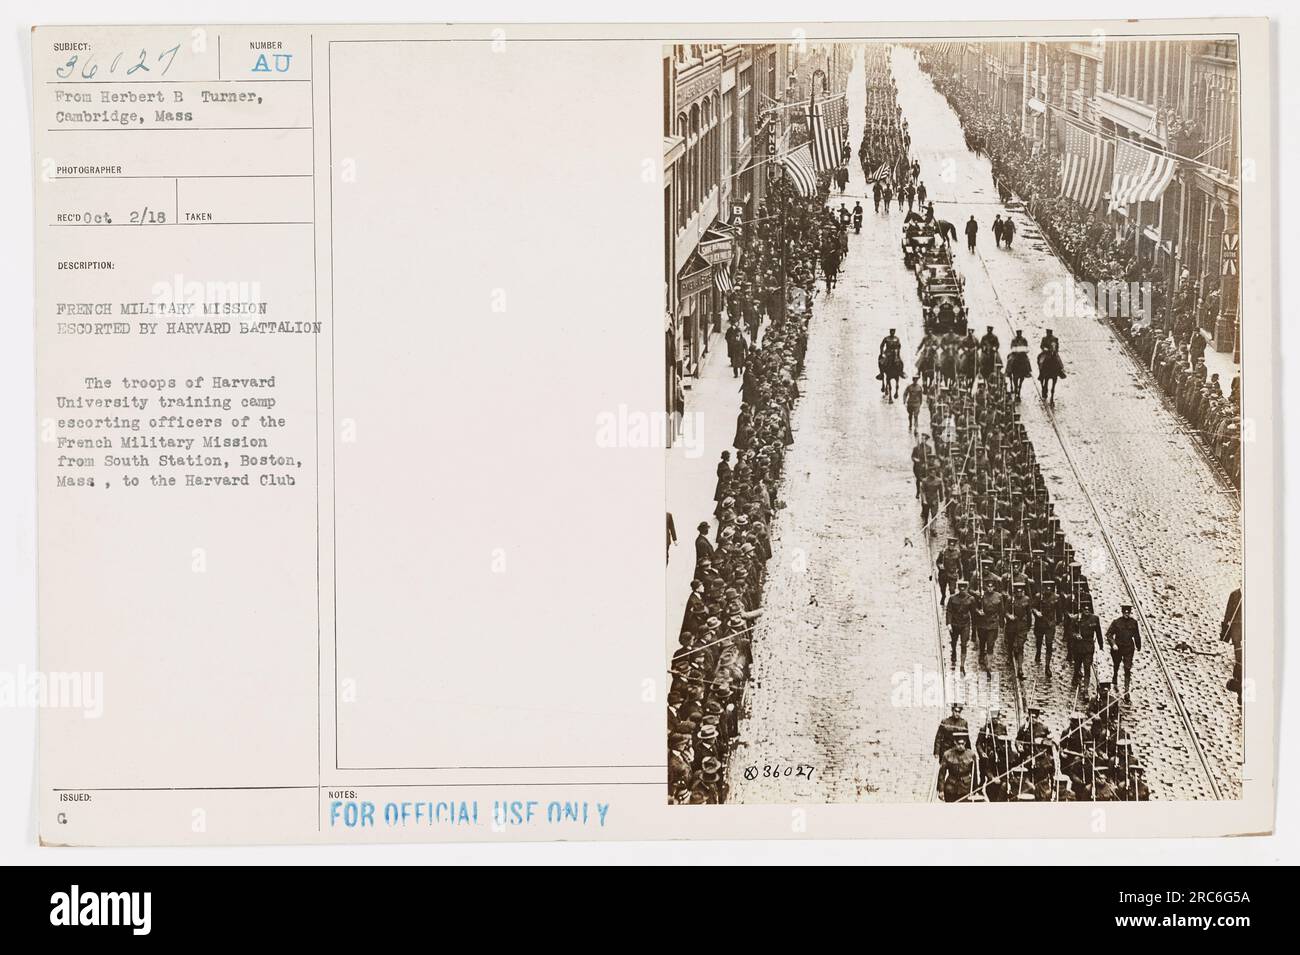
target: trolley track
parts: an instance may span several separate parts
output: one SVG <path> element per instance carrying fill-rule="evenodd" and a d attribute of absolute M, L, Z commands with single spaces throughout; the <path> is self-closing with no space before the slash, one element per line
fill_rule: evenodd
<path fill-rule="evenodd" d="M 1137 593 L 1097 502 L 1071 452 L 1068 439 L 1057 424 L 1054 412 L 1045 405 L 1042 414 L 1049 425 L 1068 467 L 1093 518 L 1093 522 L 1123 589 L 1147 637 L 1162 680 L 1168 691 L 1169 698 L 1178 715 L 1188 743 L 1189 751 L 1193 753 L 1208 789 L 1216 800 L 1223 798 L 1220 787 L 1196 732 L 1194 723 L 1183 701 L 1179 686 L 1171 674 L 1156 634 L 1143 609 Z M 977 252 L 976 256 L 987 279 L 1003 325 L 1010 334 L 1015 332 L 1010 310 L 1001 299 L 981 253 Z"/>

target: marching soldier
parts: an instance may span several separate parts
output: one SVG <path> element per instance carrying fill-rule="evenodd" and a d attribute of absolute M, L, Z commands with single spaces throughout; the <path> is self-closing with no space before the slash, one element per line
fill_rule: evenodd
<path fill-rule="evenodd" d="M 1094 655 L 1094 639 L 1098 650 L 1105 649 L 1098 616 L 1093 612 L 1091 598 L 1084 597 L 1081 602 L 1078 614 L 1071 614 L 1068 641 L 1072 670 L 1072 690 L 1078 691 L 1081 685 L 1085 694 L 1088 692 Z"/>
<path fill-rule="evenodd" d="M 1052 741 L 1045 733 L 1036 737 L 1031 745 L 1030 770 L 1037 801 L 1052 801 L 1053 785 L 1056 772 Z"/>
<path fill-rule="evenodd" d="M 928 472 L 933 461 L 935 450 L 930 444 L 930 435 L 922 433 L 919 442 L 914 446 L 911 454 L 917 499 L 921 498 L 921 483 L 924 477 Z"/>
<path fill-rule="evenodd" d="M 944 549 L 940 554 L 936 562 L 938 580 L 941 594 L 940 601 L 941 607 L 945 602 L 948 590 L 951 586 L 955 591 L 957 583 L 962 575 L 962 567 L 961 552 L 956 537 L 950 536 Z"/>
<path fill-rule="evenodd" d="M 985 584 L 985 592 L 976 605 L 975 620 L 978 637 L 978 649 L 981 668 L 987 673 L 991 673 L 989 659 L 995 647 L 998 629 L 1004 613 L 1004 602 L 1002 596 L 995 590 L 995 582 L 989 578 Z"/>
<path fill-rule="evenodd" d="M 1072 783 L 1071 777 L 1063 773 L 1059 773 L 1055 776 L 1056 788 L 1055 801 L 1064 802 L 1075 801 L 1076 798 Z"/>
<path fill-rule="evenodd" d="M 1012 595 L 1008 604 L 1006 616 L 1006 630 L 1008 643 L 1014 662 L 1016 674 L 1021 681 L 1025 680 L 1025 673 L 1023 663 L 1024 650 L 1030 626 L 1032 611 L 1031 600 L 1024 594 L 1024 584 L 1020 581 L 1012 579 Z"/>
<path fill-rule="evenodd" d="M 1121 616 L 1115 619 L 1108 628 L 1106 636 L 1111 652 L 1113 667 L 1111 684 L 1117 684 L 1121 665 L 1124 673 L 1125 703 L 1130 702 L 1131 674 L 1132 665 L 1135 652 L 1140 651 L 1141 639 L 1137 621 L 1131 616 L 1132 606 L 1124 603 L 1121 607 Z"/>
<path fill-rule="evenodd" d="M 1117 801 L 1119 797 L 1116 788 L 1110 780 L 1111 772 L 1109 765 L 1104 762 L 1094 763 L 1093 772 L 1092 797 L 1093 801 Z"/>
<path fill-rule="evenodd" d="M 1023 748 L 1031 746 L 1033 742 L 1041 737 L 1050 737 L 1050 732 L 1047 726 L 1041 719 L 1041 706 L 1034 705 L 1027 707 L 1026 721 L 1020 728 L 1017 735 L 1017 741 Z"/>
<path fill-rule="evenodd" d="M 919 382 L 919 376 L 913 375 L 911 384 L 903 391 L 903 397 L 908 415 L 909 432 L 916 432 L 919 428 L 919 414 L 924 398 L 924 391 Z"/>
<path fill-rule="evenodd" d="M 1150 790 L 1145 780 L 1145 771 L 1143 766 L 1136 764 L 1130 764 L 1128 772 L 1127 798 L 1132 801 L 1150 801 Z"/>
<path fill-rule="evenodd" d="M 1036 655 L 1035 664 L 1043 663 L 1045 676 L 1050 677 L 1052 652 L 1060 606 L 1053 580 L 1043 580 L 1040 592 L 1033 601 L 1033 611 Z M 1043 653 L 1045 645 L 1046 651 L 1045 661 Z"/>
<path fill-rule="evenodd" d="M 943 493 L 943 482 L 937 464 L 931 466 L 927 475 L 921 482 L 921 520 L 931 536 L 937 533 L 934 523 L 937 518 Z"/>
<path fill-rule="evenodd" d="M 963 704 L 959 702 L 953 702 L 951 714 L 943 719 L 939 725 L 936 735 L 934 746 L 934 755 L 942 757 L 945 752 L 953 746 L 954 741 L 959 735 L 968 739 L 969 733 L 967 721 L 961 715 Z"/>
<path fill-rule="evenodd" d="M 990 801 L 1005 801 L 1005 774 L 1010 770 L 1011 758 L 1011 739 L 1008 728 L 1002 718 L 1001 707 L 994 706 L 989 709 L 986 721 L 977 735 L 976 749 L 981 777 L 987 782 L 986 793 Z"/>
<path fill-rule="evenodd" d="M 975 757 L 969 748 L 968 734 L 964 731 L 955 736 L 953 745 L 942 754 L 939 775 L 939 785 L 945 802 L 955 802 L 971 794 L 973 787 L 975 764 Z"/>
<path fill-rule="evenodd" d="M 975 599 L 968 591 L 968 582 L 964 580 L 957 580 L 957 591 L 948 599 L 946 609 L 946 620 L 950 632 L 951 654 L 951 665 L 957 665 L 957 648 L 960 640 L 961 658 L 961 672 L 964 676 L 968 641 L 971 635 L 972 615 Z"/>

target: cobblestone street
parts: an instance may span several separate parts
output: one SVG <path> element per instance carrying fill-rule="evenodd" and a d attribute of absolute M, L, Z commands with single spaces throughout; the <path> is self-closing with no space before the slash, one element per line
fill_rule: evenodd
<path fill-rule="evenodd" d="M 975 674 L 961 681 L 946 667 L 946 640 L 933 578 L 934 550 L 946 530 L 941 521 L 934 544 L 923 536 L 909 458 L 912 443 L 903 404 L 883 401 L 875 376 L 877 347 L 892 326 L 898 330 L 909 377 L 922 330 L 914 279 L 898 251 L 902 213 L 874 215 L 858 164 L 851 163 L 847 206 L 861 198 L 867 211 L 861 236 L 853 236 L 838 288 L 816 300 L 794 446 L 788 456 L 761 619 L 754 636 L 752 678 L 731 777 L 732 802 L 922 801 L 932 799 L 936 766 L 931 750 L 936 725 L 954 696 L 966 701 L 972 733 L 983 721 L 988 703 L 998 702 L 1018 721 L 1023 700 L 1040 704 L 1052 733 L 1060 734 L 1078 704 L 1059 635 L 1051 676 L 1031 667 L 1021 700 L 1000 640 L 992 681 Z M 987 161 L 968 152 L 957 118 L 906 49 L 892 55 L 899 99 L 937 216 L 961 229 L 973 213 L 981 229 L 974 255 L 960 242 L 955 256 L 977 338 L 991 324 L 1004 349 L 1017 328 L 1034 344 L 1050 326 L 1059 337 L 1068 377 L 1061 381 L 1054 408 L 1045 407 L 1027 381 L 1020 410 L 1062 525 L 1090 581 L 1103 630 L 1126 602 L 1134 605 L 1143 637 L 1123 726 L 1145 766 L 1153 800 L 1233 798 L 1240 794 L 1242 724 L 1236 696 L 1224 688 L 1232 667 L 1231 647 L 1218 640 L 1224 602 L 1241 577 L 1240 509 L 1235 495 L 1221 485 L 1148 378 L 1106 324 L 1089 315 L 1060 317 L 1048 308 L 1072 279 L 1016 201 L 1000 204 Z M 1014 217 L 1018 230 L 1014 251 L 995 248 L 990 227 L 995 213 Z M 862 80 L 856 72 L 848 82 L 850 142 L 861 136 Z M 1110 654 L 1095 656 L 1099 677 L 1110 680 Z M 786 766 L 812 766 L 812 775 L 784 775 Z"/>

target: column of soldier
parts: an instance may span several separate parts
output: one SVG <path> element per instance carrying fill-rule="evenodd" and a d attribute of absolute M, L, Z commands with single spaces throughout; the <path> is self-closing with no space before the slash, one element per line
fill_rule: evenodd
<path fill-rule="evenodd" d="M 743 358 L 742 400 L 733 441 L 735 460 L 725 451 L 717 469 L 715 528 L 712 542 L 707 520 L 697 526 L 695 573 L 680 632 L 680 645 L 672 660 L 668 702 L 669 798 L 676 803 L 705 804 L 725 802 L 727 793 L 727 766 L 742 713 L 751 660 L 751 634 L 760 610 L 766 564 L 772 553 L 768 528 L 775 510 L 785 452 L 793 440 L 790 418 L 805 355 L 818 251 L 825 242 L 838 240 L 839 225 L 824 205 L 829 183 L 824 180 L 818 198 L 798 198 L 783 179 L 770 182 L 767 202 L 747 229 L 742 274 L 728 312 L 754 324 Z M 759 341 L 757 331 L 765 314 L 767 321 Z"/>
<path fill-rule="evenodd" d="M 1057 627 L 1062 628 L 1075 706 L 1059 745 L 1042 719 L 1042 706 L 1026 700 L 1027 719 L 1013 737 L 997 707 L 991 709 L 972 750 L 960 702 L 939 727 L 934 753 L 941 758 L 940 785 L 946 801 L 1050 801 L 1146 799 L 1150 794 L 1127 732 L 1128 716 L 1110 682 L 1098 681 L 1096 695 L 1089 695 L 1095 650 L 1104 645 L 1087 578 L 1056 517 L 1041 469 L 1010 394 L 996 372 L 988 380 L 964 381 L 940 383 L 927 395 L 933 444 L 925 434 L 914 455 L 927 534 L 933 536 L 939 514 L 945 515 L 951 534 L 936 563 L 949 636 L 951 664 L 966 673 L 968 644 L 973 641 L 980 668 L 989 675 L 1000 639 L 1015 677 L 1022 685 L 1026 675 L 1025 647 L 1032 630 L 1036 664 L 1050 680 Z M 1106 633 L 1117 670 L 1124 669 L 1126 701 L 1137 627 L 1128 605 Z"/>
<path fill-rule="evenodd" d="M 893 182 L 895 192 L 899 192 L 905 185 L 903 178 L 910 165 L 907 158 L 911 140 L 902 121 L 901 108 L 896 101 L 896 85 L 889 68 L 888 49 L 869 46 L 866 61 L 866 113 L 863 136 L 858 153 L 864 176 L 869 181 L 875 179 L 881 167 L 885 167 L 887 179 Z"/>
<path fill-rule="evenodd" d="M 937 561 L 940 595 L 950 636 L 951 665 L 966 673 L 968 645 L 973 638 L 980 668 L 989 675 L 999 637 L 1003 638 L 1020 694 L 1026 673 L 1025 648 L 1031 629 L 1034 633 L 1035 661 L 1050 680 L 1057 627 L 1062 627 L 1075 707 L 1058 745 L 1041 716 L 1043 707 L 1026 701 L 1027 718 L 1013 737 L 997 708 L 991 709 L 973 750 L 961 703 L 956 703 L 936 734 L 935 753 L 940 759 L 939 787 L 946 801 L 1051 801 L 1147 799 L 1149 791 L 1125 729 L 1127 717 L 1110 682 L 1099 681 L 1096 696 L 1089 696 L 1094 650 L 1105 645 L 1087 580 L 1055 513 L 1039 463 L 1016 408 L 1016 396 L 1004 383 L 1000 358 L 986 378 L 938 379 L 926 392 L 932 434 L 922 436 L 912 455 L 926 539 L 935 536 L 938 517 L 944 514 L 951 534 Z M 1141 648 L 1137 625 L 1127 604 L 1107 632 L 1116 678 L 1123 665 L 1127 702 L 1134 650 Z M 1000 346 L 991 327 L 980 345 L 995 350 Z"/>

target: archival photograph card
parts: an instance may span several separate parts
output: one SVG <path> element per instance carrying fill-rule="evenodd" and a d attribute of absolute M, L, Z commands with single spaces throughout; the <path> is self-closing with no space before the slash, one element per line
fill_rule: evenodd
<path fill-rule="evenodd" d="M 1276 744 L 1274 153 L 1269 27 L 1265 20 L 881 24 L 49 26 L 31 31 L 35 211 L 39 668 L 9 688 L 40 699 L 38 837 L 47 846 L 757 838 L 1230 835 L 1272 830 Z"/>

